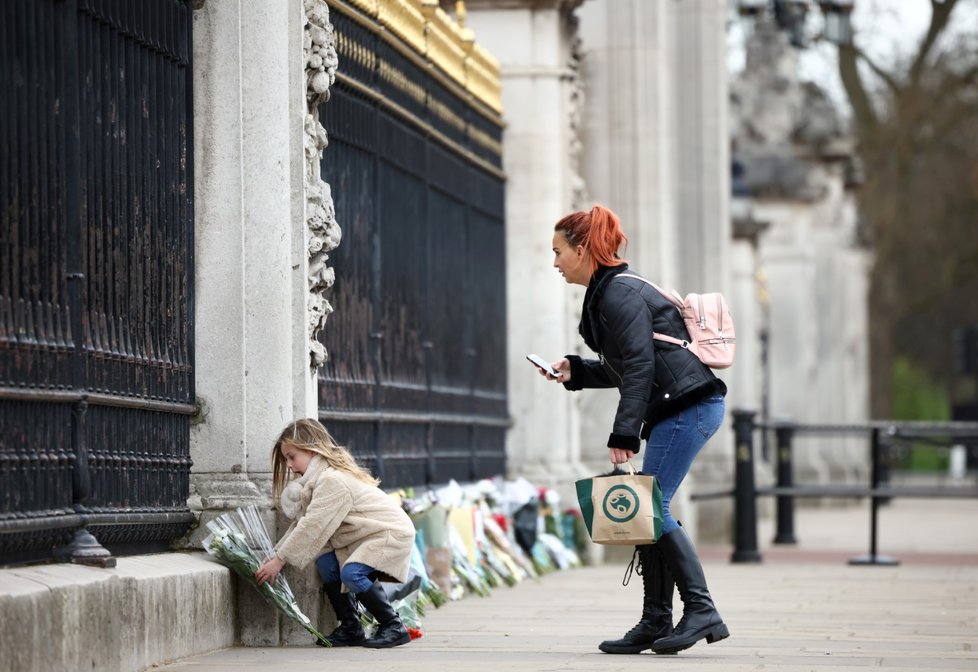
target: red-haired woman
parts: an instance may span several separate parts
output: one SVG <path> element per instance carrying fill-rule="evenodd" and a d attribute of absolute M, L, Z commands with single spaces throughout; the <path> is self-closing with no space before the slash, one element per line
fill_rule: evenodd
<path fill-rule="evenodd" d="M 607 653 L 638 653 L 650 649 L 657 653 L 676 653 L 704 638 L 710 643 L 726 638 L 729 634 L 710 596 L 701 565 L 691 540 L 669 511 L 670 502 L 697 454 L 719 427 L 724 415 L 725 385 L 698 358 L 684 348 L 652 339 L 653 331 L 688 340 L 685 324 L 673 304 L 646 282 L 632 273 L 617 251 L 628 242 L 616 214 L 598 204 L 588 212 L 574 212 L 557 222 L 553 237 L 554 265 L 568 283 L 587 287 L 578 331 L 599 360 L 569 355 L 552 364 L 558 375 L 542 374 L 574 391 L 586 388 L 619 388 L 620 400 L 607 446 L 612 464 L 622 464 L 639 452 L 642 439 L 648 441 L 642 471 L 656 476 L 661 486 L 664 524 L 659 542 L 636 547 L 645 591 L 641 621 L 620 639 L 603 641 L 598 648 Z M 672 619 L 673 585 L 677 586 L 684 605 L 684 614 L 674 629 Z"/>

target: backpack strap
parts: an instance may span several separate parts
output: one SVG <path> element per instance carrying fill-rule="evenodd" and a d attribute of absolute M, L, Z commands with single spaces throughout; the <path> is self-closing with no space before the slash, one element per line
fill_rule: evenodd
<path fill-rule="evenodd" d="M 631 274 L 623 273 L 615 276 L 617 278 L 630 278 L 637 279 L 651 286 L 679 310 L 681 316 L 685 304 L 677 294 L 667 292 L 656 284 L 640 276 Z M 690 344 L 688 340 L 678 338 L 657 332 L 653 332 L 653 339 L 670 343 L 688 350 Z"/>
<path fill-rule="evenodd" d="M 651 286 L 674 305 L 681 311 L 684 306 L 684 303 L 681 297 L 674 291 L 671 293 L 661 288 L 661 287 L 642 277 L 637 275 L 623 273 L 616 276 L 616 278 L 630 278 L 637 279 Z"/>

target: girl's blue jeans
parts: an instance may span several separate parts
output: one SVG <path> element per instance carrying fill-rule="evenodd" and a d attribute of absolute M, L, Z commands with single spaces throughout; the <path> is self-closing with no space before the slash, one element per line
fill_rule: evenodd
<path fill-rule="evenodd" d="M 350 562 L 346 563 L 341 570 L 335 552 L 329 552 L 316 559 L 317 569 L 321 578 L 324 583 L 336 583 L 342 581 L 352 593 L 361 593 L 369 590 L 374 581 L 369 577 L 377 570 L 362 563 Z"/>
<path fill-rule="evenodd" d="M 720 427 L 724 418 L 725 404 L 722 395 L 715 395 L 657 423 L 653 428 L 647 442 L 642 471 L 657 476 L 662 496 L 663 527 L 661 532 L 664 536 L 680 526 L 670 513 L 670 503 L 679 486 L 687 474 L 695 458 L 707 441 Z"/>

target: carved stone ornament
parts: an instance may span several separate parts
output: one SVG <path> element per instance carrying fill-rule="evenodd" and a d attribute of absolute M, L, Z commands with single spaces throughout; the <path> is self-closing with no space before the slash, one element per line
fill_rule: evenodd
<path fill-rule="evenodd" d="M 586 182 L 582 173 L 581 164 L 583 149 L 582 137 L 584 124 L 585 96 L 586 89 L 581 71 L 583 58 L 582 42 L 579 29 L 579 19 L 573 12 L 579 3 L 570 3 L 571 5 L 564 14 L 564 21 L 568 44 L 567 64 L 569 75 L 569 111 L 568 115 L 569 131 L 568 163 L 569 163 L 571 187 L 571 207 L 575 210 L 586 210 L 589 199 Z"/>
<path fill-rule="evenodd" d="M 327 360 L 327 352 L 317 337 L 333 309 L 324 294 L 334 283 L 335 276 L 333 268 L 328 265 L 329 253 L 341 243 L 341 230 L 335 218 L 335 211 L 329 185 L 321 179 L 320 168 L 322 152 L 328 143 L 327 132 L 319 120 L 319 104 L 329 99 L 329 90 L 335 80 L 338 58 L 335 48 L 333 27 L 329 20 L 329 8 L 324 0 L 304 0 L 305 21 L 303 43 L 305 63 L 307 112 L 304 125 L 304 159 L 305 220 L 307 240 L 308 266 L 307 328 L 310 354 L 310 365 L 314 372 Z"/>

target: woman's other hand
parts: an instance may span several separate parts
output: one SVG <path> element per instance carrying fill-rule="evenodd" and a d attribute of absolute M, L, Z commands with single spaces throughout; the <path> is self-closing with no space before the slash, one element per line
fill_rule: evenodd
<path fill-rule="evenodd" d="M 610 448 L 609 451 L 611 463 L 616 465 L 625 463 L 629 461 L 633 455 L 631 451 L 619 448 Z"/>
<path fill-rule="evenodd" d="M 571 368 L 569 360 L 567 358 L 563 358 L 551 364 L 551 367 L 559 374 L 555 377 L 548 374 L 543 374 L 550 380 L 554 380 L 561 383 L 565 383 L 571 381 Z"/>
<path fill-rule="evenodd" d="M 266 582 L 273 583 L 284 566 L 285 562 L 276 556 L 265 561 L 257 571 L 255 575 L 258 584 L 261 585 Z"/>

